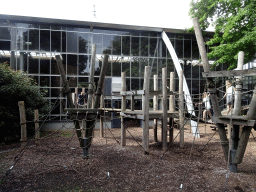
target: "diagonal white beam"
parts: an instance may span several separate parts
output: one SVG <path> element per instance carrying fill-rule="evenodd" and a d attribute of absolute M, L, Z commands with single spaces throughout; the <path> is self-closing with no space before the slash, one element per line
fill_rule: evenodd
<path fill-rule="evenodd" d="M 176 74 L 180 75 L 179 71 L 182 70 L 182 69 L 175 51 L 166 33 L 163 30 L 162 34 L 162 38 L 165 43 L 168 50 L 171 56 L 175 66 L 176 71 L 179 72 Z M 183 76 L 183 89 L 185 96 L 186 105 L 189 113 L 195 116 L 194 109 L 191 97 L 186 80 L 184 74 Z M 199 132 L 197 125 L 197 122 L 191 120 L 191 127 L 193 135 L 197 137 L 200 137 Z"/>

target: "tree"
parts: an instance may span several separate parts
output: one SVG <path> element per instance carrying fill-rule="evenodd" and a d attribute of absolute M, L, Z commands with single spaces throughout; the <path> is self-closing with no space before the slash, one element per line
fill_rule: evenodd
<path fill-rule="evenodd" d="M 50 107 L 48 102 L 43 96 L 39 88 L 31 77 L 28 77 L 24 72 L 20 71 L 14 71 L 6 64 L 0 64 L 0 101 L 1 99 L 0 108 L 0 118 L 1 116 L 0 125 L 0 143 L 6 144 L 14 142 L 19 141 L 20 137 L 20 125 L 19 114 L 18 101 L 24 101 L 26 110 L 26 117 L 28 121 L 32 121 L 34 118 L 34 110 L 38 108 L 41 115 L 45 114 L 49 111 Z M 27 125 L 28 131 L 28 135 L 33 135 L 34 126 L 33 123 Z"/>
<path fill-rule="evenodd" d="M 256 43 L 256 4 L 255 0 L 197 0 L 199 1 L 192 0 L 189 13 L 191 17 L 198 17 L 201 28 L 205 31 L 209 26 L 211 22 L 215 28 L 215 32 L 214 37 L 209 41 L 205 43 L 210 47 L 211 51 L 208 55 L 208 59 L 217 59 L 214 63 L 213 67 L 214 67 L 220 64 L 226 64 L 229 69 L 234 69 L 237 64 L 238 51 L 245 51 L 245 63 L 248 62 L 255 56 L 256 50 L 255 41 Z"/>

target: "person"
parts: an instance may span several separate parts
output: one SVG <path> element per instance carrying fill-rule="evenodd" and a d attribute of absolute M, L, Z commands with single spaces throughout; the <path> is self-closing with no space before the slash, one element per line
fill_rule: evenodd
<path fill-rule="evenodd" d="M 222 97 L 225 98 L 226 96 L 227 113 L 227 115 L 230 113 L 233 107 L 234 91 L 235 93 L 234 86 L 233 87 L 231 81 L 227 80 L 226 81 L 226 92 L 224 96 Z"/>
<path fill-rule="evenodd" d="M 85 92 L 80 92 L 82 93 L 78 95 L 77 102 L 80 107 L 82 107 L 85 103 L 86 105 L 86 96 Z"/>
<path fill-rule="evenodd" d="M 211 107 L 209 93 L 205 92 L 203 94 L 203 101 L 205 106 L 205 110 L 203 112 L 203 119 L 205 122 L 208 115 L 211 119 L 212 116 L 211 113 L 210 109 L 211 111 Z"/>

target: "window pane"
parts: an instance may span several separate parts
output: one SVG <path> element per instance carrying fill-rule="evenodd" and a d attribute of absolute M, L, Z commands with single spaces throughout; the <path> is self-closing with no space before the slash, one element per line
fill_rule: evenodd
<path fill-rule="evenodd" d="M 10 37 L 10 33 L 8 29 L 9 28 L 0 28 L 0 39 L 5 40 L 10 40 L 11 38 Z"/>
<path fill-rule="evenodd" d="M 54 52 L 60 52 L 61 50 L 61 32 L 59 31 L 51 31 L 51 51 Z"/>
<path fill-rule="evenodd" d="M 96 44 L 96 54 L 102 54 L 102 42 L 103 38 L 102 40 L 102 34 L 93 34 L 93 44 Z"/>
<path fill-rule="evenodd" d="M 130 62 L 128 61 L 124 62 L 122 64 L 122 72 L 125 72 L 126 73 L 126 77 L 130 77 Z"/>
<path fill-rule="evenodd" d="M 176 38 L 175 43 L 175 50 L 178 58 L 183 58 L 183 40 L 177 40 Z"/>
<path fill-rule="evenodd" d="M 155 38 L 151 38 L 150 41 L 150 56 L 153 57 L 153 56 L 157 57 L 158 54 L 157 53 L 158 50 L 156 49 L 157 47 L 157 41 L 159 41 Z M 159 46 L 158 44 L 158 48 L 159 50 Z"/>
<path fill-rule="evenodd" d="M 131 47 L 132 55 L 135 56 L 139 56 L 139 37 L 132 37 L 132 41 L 131 44 L 132 42 Z"/>
<path fill-rule="evenodd" d="M 90 46 L 89 41 L 89 34 L 87 33 L 78 33 L 79 47 L 79 53 L 89 53 L 89 44 Z"/>
<path fill-rule="evenodd" d="M 50 31 L 42 30 L 40 32 L 40 51 L 42 52 L 46 51 L 50 51 Z"/>
<path fill-rule="evenodd" d="M 69 54 L 67 56 L 67 74 L 70 75 L 77 75 L 77 55 L 73 55 Z"/>
<path fill-rule="evenodd" d="M 29 68 L 28 73 L 38 73 L 39 65 L 39 59 L 37 59 L 29 58 Z"/>
<path fill-rule="evenodd" d="M 139 90 L 140 89 L 139 86 L 139 79 L 131 79 L 131 90 Z"/>
<path fill-rule="evenodd" d="M 67 52 L 70 53 L 77 53 L 78 42 L 77 41 L 77 33 L 75 32 L 67 32 Z"/>
<path fill-rule="evenodd" d="M 48 59 L 41 59 L 40 62 L 40 73 L 43 74 L 50 74 L 50 60 Z"/>
<path fill-rule="evenodd" d="M 192 56 L 193 60 L 198 60 L 199 58 L 199 51 L 197 41 L 192 41 Z"/>
<path fill-rule="evenodd" d="M 29 30 L 29 35 L 28 38 L 29 36 L 28 40 L 27 38 L 28 42 L 30 42 L 29 49 L 30 50 L 38 51 L 39 49 L 39 30 L 34 29 L 30 29 L 32 30 Z"/>
<path fill-rule="evenodd" d="M 43 87 L 50 87 L 50 77 L 48 76 L 40 76 L 40 86 Z"/>
<path fill-rule="evenodd" d="M 113 36 L 112 44 L 113 50 L 113 55 L 121 55 L 121 37 L 119 36 Z"/>
<path fill-rule="evenodd" d="M 113 65 L 113 76 L 115 76 L 120 77 L 121 75 L 121 64 L 120 60 L 118 60 L 114 62 Z"/>
<path fill-rule="evenodd" d="M 12 42 L 8 41 L 0 41 L 0 50 L 10 50 L 10 43 Z"/>
<path fill-rule="evenodd" d="M 142 37 L 141 40 L 141 56 L 148 56 L 149 50 L 148 38 L 146 38 Z"/>
<path fill-rule="evenodd" d="M 139 77 L 139 61 L 137 59 L 133 59 L 131 63 L 131 76 L 134 77 Z"/>
<path fill-rule="evenodd" d="M 189 40 L 184 40 L 184 58 L 187 59 L 191 59 L 191 41 Z"/>
<path fill-rule="evenodd" d="M 80 75 L 88 75 L 90 71 L 89 70 L 89 66 L 90 60 L 88 55 L 79 55 L 78 68 L 79 66 L 78 73 Z"/>
<path fill-rule="evenodd" d="M 60 76 L 51 76 L 51 87 L 60 87 Z"/>
<path fill-rule="evenodd" d="M 122 54 L 128 56 L 130 56 L 130 36 L 122 36 Z"/>

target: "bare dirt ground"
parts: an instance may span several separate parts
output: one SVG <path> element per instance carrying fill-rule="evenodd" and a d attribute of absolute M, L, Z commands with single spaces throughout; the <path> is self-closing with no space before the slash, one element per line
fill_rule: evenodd
<path fill-rule="evenodd" d="M 255 140 L 256 133 L 253 129 L 243 161 L 238 167 L 239 173 L 230 173 L 227 169 L 219 139 L 218 133 L 212 130 L 209 125 L 205 126 L 201 124 L 200 129 L 201 138 L 194 141 L 194 137 L 190 132 L 188 125 L 185 130 L 185 148 L 179 148 L 179 130 L 174 130 L 174 144 L 169 147 L 167 152 L 163 153 L 161 149 L 161 145 L 153 142 L 153 130 L 150 128 L 150 155 L 145 155 L 142 146 L 142 128 L 134 127 L 127 130 L 127 145 L 124 147 L 120 147 L 120 129 L 105 129 L 106 137 L 102 138 L 99 135 L 99 130 L 95 130 L 95 136 L 90 151 L 90 159 L 82 159 L 82 150 L 79 146 L 77 137 L 71 132 L 63 131 L 41 138 L 39 147 L 32 143 L 23 150 L 19 148 L 10 149 L 6 148 L 2 148 L 0 154 L 0 176 L 6 175 L 2 179 L 0 186 L 0 191 L 128 191 L 196 191 L 204 192 L 211 191 L 256 191 L 256 138 Z M 159 128 L 158 134 L 160 141 L 161 135 L 161 131 Z M 16 164 L 12 163 L 16 156 Z M 14 166 L 10 171 L 6 173 L 14 164 Z M 182 184 L 183 188 L 179 189 Z"/>

